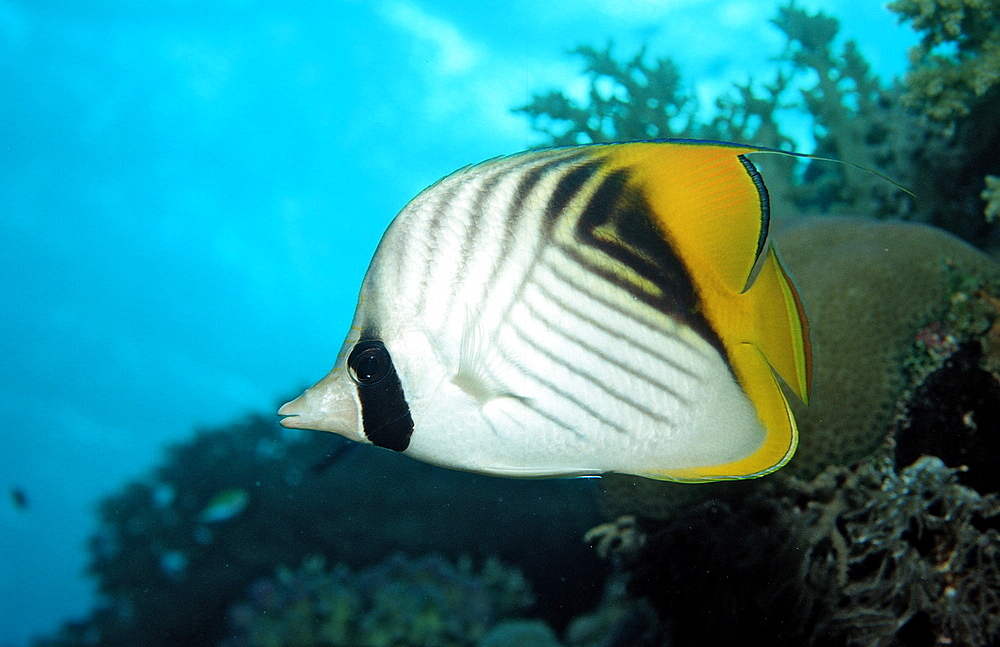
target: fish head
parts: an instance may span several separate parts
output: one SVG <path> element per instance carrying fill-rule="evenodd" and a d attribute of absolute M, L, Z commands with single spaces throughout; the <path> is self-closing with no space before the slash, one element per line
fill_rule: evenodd
<path fill-rule="evenodd" d="M 485 471 L 512 438 L 499 438 L 483 407 L 490 402 L 506 396 L 508 389 L 491 374 L 498 364 L 490 337 L 468 306 L 479 298 L 461 279 L 433 264 L 418 271 L 404 271 L 404 262 L 413 248 L 432 247 L 445 253 L 446 257 L 457 256 L 457 250 L 448 247 L 448 240 L 428 237 L 416 223 L 434 211 L 428 204 L 433 192 L 413 200 L 387 229 L 365 275 L 351 329 L 329 374 L 279 410 L 284 427 L 333 432 L 352 440 L 392 449 L 422 461 L 460 470 Z"/>
<path fill-rule="evenodd" d="M 333 432 L 355 441 L 373 444 L 404 453 L 420 460 L 452 468 L 479 471 L 483 457 L 496 452 L 487 446 L 492 435 L 483 410 L 488 384 L 475 384 L 473 376 L 459 375 L 460 368 L 448 358 L 458 353 L 462 343 L 462 330 L 456 330 L 454 339 L 443 329 L 429 335 L 419 321 L 402 310 L 392 311 L 380 321 L 373 321 L 362 306 L 334 367 L 327 375 L 297 398 L 279 409 L 284 427 Z"/>

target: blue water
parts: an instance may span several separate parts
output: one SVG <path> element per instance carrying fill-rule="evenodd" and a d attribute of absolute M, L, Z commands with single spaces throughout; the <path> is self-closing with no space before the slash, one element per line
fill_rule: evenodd
<path fill-rule="evenodd" d="M 165 443 L 188 437 L 195 428 L 224 424 L 250 411 L 271 412 L 275 403 L 327 372 L 347 330 L 362 273 L 386 224 L 410 197 L 439 177 L 463 165 L 532 145 L 540 139 L 511 109 L 551 86 L 583 92 L 578 61 L 565 53 L 581 42 L 601 46 L 612 39 L 623 56 L 647 43 L 651 55 L 672 57 L 706 104 L 733 82 L 766 74 L 784 42 L 769 20 L 778 3 L 742 0 L 618 2 L 614 0 L 484 3 L 480 10 L 458 1 L 235 2 L 94 0 L 86 2 L 0 0 L 0 390 L 4 445 L 0 458 L 0 644 L 21 644 L 92 608 L 92 584 L 83 574 L 97 501 L 159 461 Z M 842 18 L 843 29 L 885 78 L 901 73 L 912 34 L 876 3 L 829 0 L 806 3 Z"/>

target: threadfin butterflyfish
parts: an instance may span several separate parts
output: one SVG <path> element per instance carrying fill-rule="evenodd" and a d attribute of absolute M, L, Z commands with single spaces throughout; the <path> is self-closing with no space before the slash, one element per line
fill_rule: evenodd
<path fill-rule="evenodd" d="M 363 282 L 352 327 L 330 374 L 279 410 L 284 427 L 330 431 L 444 467 L 510 477 L 594 476 L 610 472 L 689 482 L 756 477 L 774 471 L 789 460 L 798 442 L 795 421 L 780 382 L 804 402 L 809 392 L 810 352 L 807 321 L 797 292 L 768 239 L 768 195 L 762 179 L 746 154 L 771 150 L 717 142 L 667 141 L 577 146 L 525 152 L 462 168 L 422 192 L 399 213 L 383 236 Z"/>

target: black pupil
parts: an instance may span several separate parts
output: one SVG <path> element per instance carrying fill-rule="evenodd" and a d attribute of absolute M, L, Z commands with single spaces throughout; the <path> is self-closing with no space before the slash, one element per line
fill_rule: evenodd
<path fill-rule="evenodd" d="M 353 377 L 359 384 L 372 384 L 382 379 L 389 371 L 390 363 L 387 351 L 381 343 L 375 342 L 361 342 L 353 350 L 348 362 Z"/>
<path fill-rule="evenodd" d="M 374 378 L 381 370 L 382 361 L 379 353 L 374 350 L 368 350 L 357 360 L 355 367 L 355 371 L 359 380 L 364 381 L 368 381 Z"/>

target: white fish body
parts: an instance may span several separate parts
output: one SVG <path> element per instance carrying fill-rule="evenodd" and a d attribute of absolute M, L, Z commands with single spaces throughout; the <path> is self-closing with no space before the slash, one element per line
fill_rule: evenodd
<path fill-rule="evenodd" d="M 644 167 L 660 163 L 655 157 L 693 150 L 731 157 L 755 192 L 759 187 L 739 149 L 688 143 L 572 147 L 510 156 L 463 169 L 426 190 L 403 209 L 385 233 L 364 280 L 353 325 L 331 374 L 279 411 L 286 426 L 326 430 L 393 449 L 423 461 L 454 468 L 511 477 L 580 476 L 617 472 L 674 480 L 711 480 L 760 475 L 781 465 L 795 448 L 794 421 L 763 351 L 753 344 L 752 330 L 743 335 L 729 331 L 729 307 L 716 306 L 719 277 L 706 276 L 717 269 L 684 252 L 684 241 L 662 226 L 655 198 L 644 186 Z M 738 300 L 758 259 L 790 286 L 777 317 L 802 315 L 791 286 L 766 243 L 766 201 L 754 193 L 757 225 L 738 228 L 755 233 L 739 264 L 740 284 L 726 299 Z M 808 341 L 800 336 L 792 349 L 790 384 L 807 386 Z M 752 325 L 754 305 L 746 298 L 734 323 Z M 753 395 L 746 373 L 768 393 Z M 784 326 L 802 333 L 804 319 Z"/>

